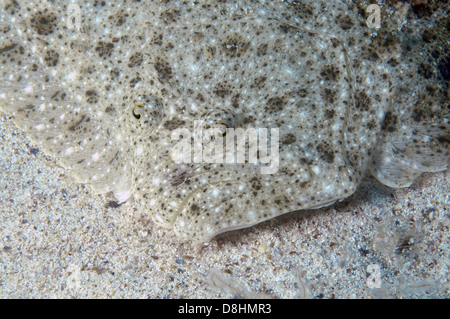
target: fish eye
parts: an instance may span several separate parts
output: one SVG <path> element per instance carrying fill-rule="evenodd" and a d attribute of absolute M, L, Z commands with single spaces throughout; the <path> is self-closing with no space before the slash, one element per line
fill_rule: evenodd
<path fill-rule="evenodd" d="M 142 108 L 144 106 L 141 104 L 137 104 L 133 107 L 132 114 L 133 115 L 135 119 L 140 120 L 142 116 L 140 113 L 136 113 L 136 109 L 138 108 Z"/>
<path fill-rule="evenodd" d="M 233 112 L 229 110 L 223 109 L 212 109 L 201 116 L 201 120 L 203 123 L 203 129 L 213 128 L 214 127 L 219 128 L 221 132 L 225 135 L 226 129 L 236 127 L 240 121 L 240 117 Z"/>
<path fill-rule="evenodd" d="M 205 142 L 212 142 L 216 144 L 225 142 L 224 137 L 226 137 L 227 129 L 236 127 L 240 121 L 240 117 L 230 110 L 224 109 L 214 108 L 216 109 L 211 109 L 207 112 L 204 113 L 201 117 L 202 128 L 204 132 L 208 132 L 205 137 Z"/>
<path fill-rule="evenodd" d="M 137 97 L 132 103 L 133 106 L 131 112 L 131 116 L 129 116 L 129 121 L 131 121 L 133 127 L 138 135 L 152 133 L 158 126 L 165 117 L 164 103 L 160 98 L 152 96 L 147 95 L 143 95 Z"/>

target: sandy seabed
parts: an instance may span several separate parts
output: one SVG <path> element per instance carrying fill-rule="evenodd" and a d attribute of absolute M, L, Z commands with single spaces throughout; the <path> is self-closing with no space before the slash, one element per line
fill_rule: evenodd
<path fill-rule="evenodd" d="M 448 253 L 450 240 L 449 195 L 449 171 L 422 175 L 410 188 L 391 190 L 369 181 L 360 186 L 359 191 L 346 201 L 324 209 L 290 213 L 251 228 L 224 234 L 202 245 L 179 241 L 170 230 L 155 226 L 150 215 L 130 202 L 118 206 L 111 195 L 96 195 L 88 187 L 76 183 L 56 161 L 44 155 L 4 114 L 0 116 L 0 298 L 229 298 L 240 297 L 297 298 L 450 298 L 450 265 Z M 224 281 L 220 286 L 210 282 L 211 273 Z"/>

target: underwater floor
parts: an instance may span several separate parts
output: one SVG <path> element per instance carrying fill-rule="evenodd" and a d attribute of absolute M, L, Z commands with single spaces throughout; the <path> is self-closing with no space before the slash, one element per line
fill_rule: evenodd
<path fill-rule="evenodd" d="M 450 298 L 450 272 L 448 251 L 450 242 L 449 193 L 450 172 L 422 175 L 411 188 L 390 191 L 370 183 L 364 184 L 360 191 L 347 201 L 319 211 L 291 213 L 248 229 L 231 232 L 214 239 L 206 245 L 192 245 L 180 242 L 170 231 L 154 226 L 147 214 L 138 212 L 130 202 L 117 207 L 112 197 L 93 194 L 89 188 L 78 184 L 53 160 L 34 147 L 20 130 L 2 114 L 0 128 L 0 172 L 0 298 L 109 298 L 225 298 L 242 297 L 295 298 L 368 298 L 373 297 Z M 374 276 L 378 268 L 380 272 L 380 288 L 369 288 L 377 284 Z"/>

